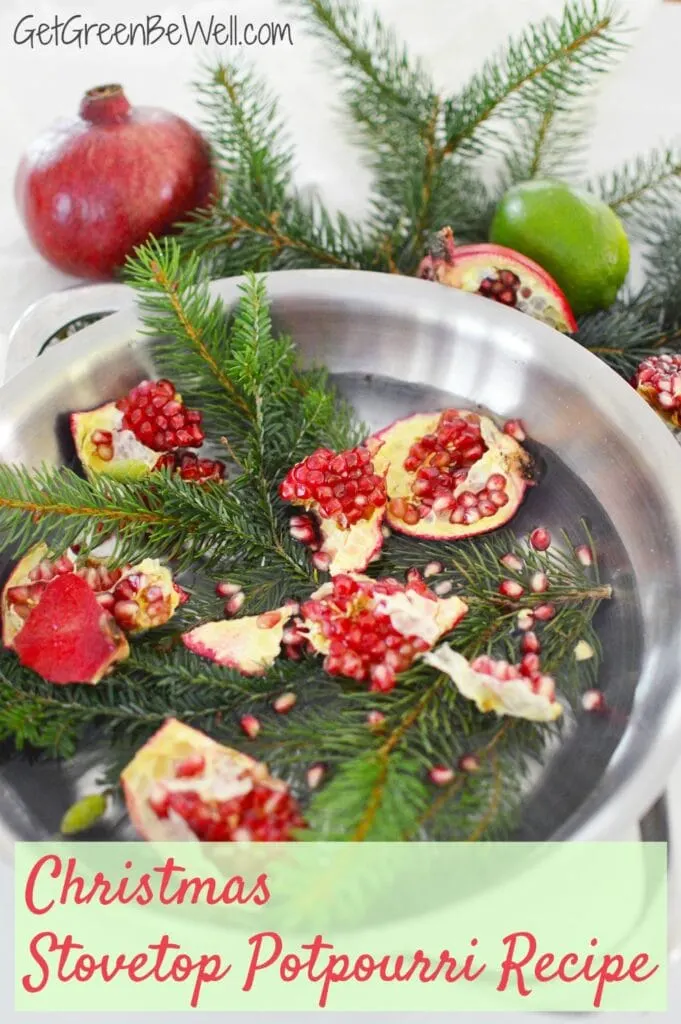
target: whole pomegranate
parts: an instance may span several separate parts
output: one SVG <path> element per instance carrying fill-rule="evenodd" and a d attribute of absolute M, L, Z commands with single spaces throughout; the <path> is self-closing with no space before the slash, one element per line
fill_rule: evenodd
<path fill-rule="evenodd" d="M 208 144 L 192 126 L 181 118 L 158 108 L 131 107 L 120 85 L 110 85 L 89 90 L 82 100 L 78 117 L 58 121 L 31 145 L 19 164 L 15 184 L 16 202 L 31 240 L 46 260 L 67 273 L 93 279 L 110 279 L 133 249 L 150 235 L 161 236 L 193 210 L 207 206 L 214 193 L 216 180 Z"/>

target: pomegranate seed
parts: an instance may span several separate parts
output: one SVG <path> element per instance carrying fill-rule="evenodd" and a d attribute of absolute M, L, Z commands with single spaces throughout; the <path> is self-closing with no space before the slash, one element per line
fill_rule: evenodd
<path fill-rule="evenodd" d="M 578 560 L 583 566 L 588 567 L 593 564 L 593 557 L 591 549 L 588 545 L 579 545 L 575 550 L 575 554 Z"/>
<path fill-rule="evenodd" d="M 503 427 L 503 432 L 517 440 L 516 441 L 521 442 L 525 441 L 527 436 L 522 421 L 517 419 L 511 419 L 506 422 Z"/>
<path fill-rule="evenodd" d="M 381 712 L 377 710 L 373 710 L 368 713 L 367 722 L 371 729 L 381 729 L 385 722 L 385 715 Z"/>
<path fill-rule="evenodd" d="M 159 785 L 153 788 L 149 797 L 149 804 L 158 817 L 163 818 L 167 817 L 169 807 L 170 795 L 166 789 Z"/>
<path fill-rule="evenodd" d="M 317 763 L 310 766 L 307 771 L 307 784 L 309 789 L 313 790 L 317 789 L 323 780 L 326 773 L 326 766 L 321 763 Z"/>
<path fill-rule="evenodd" d="M 202 417 L 199 412 L 186 409 L 181 400 L 175 393 L 174 385 L 168 381 L 145 381 L 132 389 L 127 396 L 116 403 L 118 409 L 123 412 L 122 426 L 133 432 L 139 441 L 156 451 L 172 451 L 180 447 L 201 446 L 205 436 L 200 426 Z"/>
<path fill-rule="evenodd" d="M 245 594 L 240 590 L 232 597 L 228 601 L 225 606 L 225 611 L 228 616 L 235 615 L 240 611 L 245 601 Z"/>
<path fill-rule="evenodd" d="M 538 654 L 534 652 L 528 652 L 522 657 L 520 664 L 520 670 L 523 675 L 532 676 L 539 672 L 540 664 L 540 660 Z"/>
<path fill-rule="evenodd" d="M 501 595 L 515 600 L 521 597 L 524 593 L 524 589 L 517 581 L 505 579 L 500 584 L 498 590 Z"/>
<path fill-rule="evenodd" d="M 522 637 L 520 646 L 523 653 L 527 653 L 538 654 L 541 649 L 541 645 L 537 636 L 533 631 L 529 631 Z"/>
<path fill-rule="evenodd" d="M 261 725 L 258 719 L 254 715 L 248 714 L 241 717 L 240 722 L 241 728 L 248 738 L 255 739 L 258 735 L 261 729 Z"/>
<path fill-rule="evenodd" d="M 592 689 L 585 692 L 582 697 L 582 705 L 584 709 L 589 712 L 599 712 L 605 710 L 605 699 L 603 694 L 600 690 Z"/>
<path fill-rule="evenodd" d="M 546 528 L 536 528 L 530 535 L 530 543 L 535 550 L 539 551 L 543 551 L 547 550 L 551 543 L 551 534 Z"/>
<path fill-rule="evenodd" d="M 441 562 L 433 561 L 425 566 L 423 573 L 424 578 L 428 578 L 439 574 L 443 572 L 443 566 Z"/>
<path fill-rule="evenodd" d="M 259 615 L 256 620 L 256 626 L 261 629 L 270 629 L 281 623 L 282 614 L 276 611 L 271 611 Z"/>
<path fill-rule="evenodd" d="M 535 572 L 530 579 L 530 589 L 535 593 L 544 593 L 549 587 L 549 583 L 548 576 L 543 572 Z"/>
<path fill-rule="evenodd" d="M 531 630 L 534 624 L 534 615 L 530 609 L 521 609 L 517 615 L 517 628 L 523 631 Z"/>
<path fill-rule="evenodd" d="M 523 571 L 524 564 L 523 560 L 513 553 L 509 553 L 500 558 L 500 563 L 508 569 L 512 571 L 519 572 Z"/>
<path fill-rule="evenodd" d="M 439 596 L 445 596 L 451 592 L 453 588 L 453 583 L 450 581 L 441 581 L 433 587 L 433 591 Z"/>
<path fill-rule="evenodd" d="M 533 613 L 536 619 L 540 621 L 548 621 L 554 617 L 556 612 L 555 605 L 548 603 L 535 607 Z"/>
<path fill-rule="evenodd" d="M 275 711 L 280 714 L 284 714 L 291 710 L 297 700 L 296 694 L 292 692 L 286 692 L 275 699 L 273 706 Z"/>
<path fill-rule="evenodd" d="M 474 754 L 470 753 L 460 757 L 457 766 L 460 771 L 467 773 L 473 773 L 479 770 L 480 766 L 480 762 L 478 757 Z"/>
<path fill-rule="evenodd" d="M 218 596 L 225 598 L 235 596 L 241 592 L 241 585 L 225 581 L 217 584 L 215 589 Z"/>
<path fill-rule="evenodd" d="M 325 552 L 319 551 L 314 554 L 312 558 L 312 563 L 315 569 L 319 571 L 326 572 L 330 566 L 331 558 L 329 554 Z"/>
<path fill-rule="evenodd" d="M 134 601 L 129 600 L 125 601 L 119 601 L 114 604 L 112 611 L 114 617 L 119 626 L 123 629 L 132 629 L 136 626 L 140 613 L 139 605 Z"/>
<path fill-rule="evenodd" d="M 429 774 L 430 780 L 436 785 L 441 786 L 446 785 L 452 781 L 454 777 L 454 771 L 450 768 L 442 765 L 438 765 L 431 768 Z"/>
<path fill-rule="evenodd" d="M 193 777 L 202 773 L 205 767 L 205 759 L 203 755 L 196 753 L 190 755 L 177 766 L 175 773 L 177 778 Z"/>

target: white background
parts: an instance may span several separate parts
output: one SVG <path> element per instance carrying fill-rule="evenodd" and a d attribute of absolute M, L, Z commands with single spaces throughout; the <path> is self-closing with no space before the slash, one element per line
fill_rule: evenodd
<path fill-rule="evenodd" d="M 331 77 L 323 72 L 321 48 L 304 38 L 293 14 L 274 0 L 214 0 L 166 5 L 148 0 L 83 0 L 78 3 L 0 1 L 0 381 L 7 333 L 27 305 L 51 291 L 77 283 L 47 266 L 32 251 L 15 212 L 12 193 L 15 169 L 22 149 L 55 118 L 75 112 L 85 89 L 113 81 L 122 82 L 132 104 L 163 106 L 196 121 L 197 112 L 190 84 L 205 53 L 200 47 L 106 48 L 94 44 L 80 51 L 70 48 L 31 49 L 11 43 L 14 26 L 21 16 L 32 13 L 37 19 L 83 12 L 92 21 L 125 21 L 156 13 L 207 18 L 212 14 L 225 21 L 234 12 L 244 21 L 291 20 L 294 45 L 248 50 L 279 97 L 299 156 L 298 182 L 318 186 L 328 202 L 354 214 L 361 214 L 366 200 L 367 179 L 355 152 L 344 140 Z M 678 65 L 681 48 L 681 5 L 657 0 L 621 0 L 638 29 L 626 58 L 601 86 L 585 173 L 600 172 L 658 144 L 681 140 L 681 94 Z M 561 11 L 563 0 L 373 0 L 372 4 L 424 60 L 441 88 L 454 89 L 509 35 L 537 16 Z M 42 1024 L 45 1017 L 30 1014 L 14 1015 L 12 1005 L 11 872 L 0 866 L 0 908 L 6 907 L 0 939 L 0 1022 Z M 678 1020 L 681 1009 L 681 972 L 672 975 L 669 1020 Z M 167 1015 L 147 1014 L 125 1018 L 125 1024 L 155 1024 L 168 1019 Z M 298 1024 L 300 1015 L 258 1015 L 257 1020 Z M 415 1024 L 423 1015 L 384 1015 L 387 1020 Z M 97 1014 L 86 1021 L 121 1021 L 120 1015 Z M 675 803 L 681 811 L 681 780 L 674 780 Z M 195 1020 L 197 1015 L 172 1014 L 172 1020 Z M 500 1016 L 477 1015 L 475 1021 L 500 1021 Z M 323 1019 L 340 1022 L 340 1015 L 326 1013 Z M 642 1018 L 626 1015 L 632 1024 Z"/>

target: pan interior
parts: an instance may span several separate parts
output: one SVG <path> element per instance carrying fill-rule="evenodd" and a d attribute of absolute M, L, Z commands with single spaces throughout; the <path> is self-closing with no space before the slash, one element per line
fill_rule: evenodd
<path fill-rule="evenodd" d="M 621 738 L 633 698 L 642 660 L 642 625 L 630 559 L 605 510 L 592 493 L 549 448 L 534 445 L 542 468 L 541 485 L 532 489 L 511 525 L 515 532 L 525 535 L 538 524 L 546 525 L 556 537 L 562 529 L 575 529 L 583 518 L 588 525 L 598 550 L 602 579 L 617 582 L 618 599 L 601 606 L 596 624 L 605 652 L 601 680 L 610 700 L 624 713 L 607 722 L 587 716 L 580 718 L 579 728 L 568 728 L 563 742 L 553 752 L 528 791 L 515 840 L 542 840 L 550 838 L 586 799 L 605 770 Z M 5 761 L 0 770 L 0 807 L 16 838 L 41 839 L 53 834 L 65 809 L 93 784 L 98 772 L 97 747 L 84 751 L 68 764 L 27 757 L 10 758 L 10 744 L 5 744 Z M 332 375 L 334 386 L 352 403 L 361 419 L 374 429 L 410 413 L 460 405 L 472 407 L 465 398 L 430 387 L 404 383 L 393 378 L 353 373 Z M 133 839 L 126 817 L 109 820 L 86 835 L 88 839 Z"/>

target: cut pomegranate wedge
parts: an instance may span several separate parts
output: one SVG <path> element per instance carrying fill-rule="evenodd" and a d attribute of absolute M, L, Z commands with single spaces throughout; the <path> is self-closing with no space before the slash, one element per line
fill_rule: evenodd
<path fill-rule="evenodd" d="M 494 244 L 484 243 L 472 245 L 456 246 L 451 228 L 447 227 L 439 232 L 430 251 L 421 264 L 417 276 L 465 291 L 478 294 L 519 310 L 565 333 L 576 333 L 578 326 L 566 297 L 554 279 L 539 265 L 516 251 Z"/>
<path fill-rule="evenodd" d="M 412 571 L 406 586 L 391 578 L 374 580 L 362 575 L 339 575 L 319 589 L 301 608 L 302 622 L 297 625 L 297 632 L 306 637 L 313 650 L 325 656 L 324 667 L 329 674 L 353 679 L 358 682 L 369 682 L 372 690 L 389 691 L 395 686 L 397 674 L 409 668 L 416 658 L 432 648 L 442 636 L 451 631 L 467 612 L 467 605 L 459 597 L 439 598 L 425 585 L 417 572 Z"/>
<path fill-rule="evenodd" d="M 538 666 L 529 668 L 525 659 L 518 667 L 482 654 L 471 662 L 447 645 L 425 655 L 424 659 L 427 663 L 450 676 L 456 687 L 464 697 L 475 702 L 478 709 L 484 713 L 495 711 L 498 716 L 510 716 L 537 722 L 548 722 L 556 720 L 563 712 L 562 706 L 556 699 L 554 678 L 540 673 Z"/>
<path fill-rule="evenodd" d="M 182 639 L 186 647 L 193 652 L 223 666 L 235 669 L 244 675 L 257 676 L 264 674 L 280 654 L 286 622 L 293 616 L 292 607 L 288 605 L 261 615 L 206 623 L 183 635 Z"/>
<path fill-rule="evenodd" d="M 187 409 L 172 383 L 166 380 L 142 382 L 123 398 L 87 412 L 74 412 L 71 416 L 71 431 L 78 456 L 88 476 L 105 475 L 121 479 L 136 479 L 161 468 L 174 470 L 184 479 L 200 482 L 223 478 L 225 474 L 224 462 L 200 459 L 193 453 L 187 452 L 186 448 L 202 446 L 205 436 L 201 425 L 202 413 Z"/>
<path fill-rule="evenodd" d="M 339 453 L 321 448 L 291 469 L 280 486 L 280 495 L 283 500 L 302 506 L 316 515 L 320 534 L 318 548 L 320 554 L 328 559 L 328 570 L 331 575 L 362 570 L 377 556 L 383 544 L 382 523 L 385 515 L 386 491 L 384 477 L 376 472 L 369 450 L 363 446 Z"/>
<path fill-rule="evenodd" d="M 681 426 L 681 354 L 665 354 L 648 357 L 638 367 L 632 383 L 638 392 L 646 401 L 664 420 L 677 429 Z"/>
<path fill-rule="evenodd" d="M 22 665 L 33 670 L 48 682 L 60 684 L 79 683 L 97 684 L 116 662 L 128 658 L 129 648 L 125 636 L 113 617 L 100 606 L 94 592 L 83 579 L 73 573 L 57 576 L 46 583 L 39 600 L 23 626 L 13 640 L 13 647 Z"/>
<path fill-rule="evenodd" d="M 531 458 L 519 442 L 497 428 L 491 419 L 473 412 L 450 409 L 440 413 L 420 413 L 394 423 L 376 436 L 374 462 L 377 472 L 385 473 L 388 494 L 387 521 L 393 529 L 411 536 L 431 539 L 454 540 L 491 531 L 507 523 L 513 516 L 523 500 L 531 476 Z"/>
<path fill-rule="evenodd" d="M 80 557 L 71 550 L 56 558 L 50 558 L 47 546 L 39 543 L 15 567 L 2 592 L 2 639 L 5 647 L 13 647 L 17 636 L 25 627 L 42 601 L 48 585 L 57 578 L 74 575 L 83 580 L 93 594 L 99 608 L 111 614 L 117 625 L 126 632 L 134 634 L 163 624 L 171 618 L 181 603 L 187 600 L 187 595 L 173 580 L 169 569 L 156 559 L 145 559 L 137 565 L 113 570 L 108 568 L 105 561 L 91 557 Z"/>
<path fill-rule="evenodd" d="M 203 733 L 171 718 L 145 745 L 123 771 L 121 779 L 127 807 L 133 824 L 143 838 L 153 841 L 264 841 L 279 842 L 293 839 L 296 830 L 305 826 L 302 815 L 286 784 L 270 776 L 266 767 L 243 753 L 220 745 Z"/>

